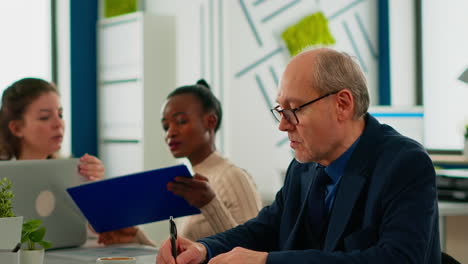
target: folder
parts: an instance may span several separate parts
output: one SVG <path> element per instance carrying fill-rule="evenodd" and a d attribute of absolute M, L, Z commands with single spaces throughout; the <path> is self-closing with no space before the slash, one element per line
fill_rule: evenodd
<path fill-rule="evenodd" d="M 142 172 L 88 183 L 67 189 L 68 193 L 92 226 L 96 232 L 100 233 L 137 225 L 163 220 L 169 219 L 170 216 L 177 217 L 199 214 L 200 210 L 188 204 L 183 198 L 172 193 L 166 189 L 167 183 L 174 180 L 176 176 L 192 177 L 185 164 L 175 166 Z"/>

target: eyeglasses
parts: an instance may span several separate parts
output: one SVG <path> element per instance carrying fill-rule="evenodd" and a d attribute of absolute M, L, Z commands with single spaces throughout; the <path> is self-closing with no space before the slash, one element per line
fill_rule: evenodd
<path fill-rule="evenodd" d="M 177 237 L 177 229 L 174 221 L 172 216 L 171 215 L 169 220 L 170 224 L 170 238 L 171 242 L 172 254 L 174 258 L 175 260 L 177 256 L 177 247 L 176 243 Z"/>
<path fill-rule="evenodd" d="M 299 106 L 293 109 L 280 109 L 279 105 L 270 110 L 277 121 L 280 122 L 283 117 L 290 123 L 293 125 L 295 125 L 299 124 L 299 121 L 296 112 L 308 105 L 310 105 L 322 99 L 339 92 L 339 90 L 337 91 L 326 94 L 306 103 Z"/>

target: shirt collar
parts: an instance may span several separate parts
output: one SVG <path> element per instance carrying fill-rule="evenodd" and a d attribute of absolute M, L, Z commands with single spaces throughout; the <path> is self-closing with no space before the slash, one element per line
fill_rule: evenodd
<path fill-rule="evenodd" d="M 325 167 L 325 170 L 335 185 L 336 182 L 337 183 L 343 174 L 348 161 L 357 145 L 360 139 L 360 137 L 358 137 L 354 143 L 337 159 L 330 164 L 329 166 Z"/>

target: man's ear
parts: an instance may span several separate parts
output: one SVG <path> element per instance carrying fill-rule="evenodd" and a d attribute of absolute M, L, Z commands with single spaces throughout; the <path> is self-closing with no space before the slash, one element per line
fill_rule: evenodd
<path fill-rule="evenodd" d="M 23 129 L 22 131 L 23 125 L 23 120 L 12 120 L 8 122 L 8 127 L 10 131 L 15 137 L 22 138 L 23 136 Z"/>
<path fill-rule="evenodd" d="M 354 115 L 355 108 L 354 99 L 350 91 L 346 89 L 342 90 L 336 94 L 337 103 L 336 108 L 337 106 L 337 115 L 339 120 L 345 120 L 352 119 Z"/>

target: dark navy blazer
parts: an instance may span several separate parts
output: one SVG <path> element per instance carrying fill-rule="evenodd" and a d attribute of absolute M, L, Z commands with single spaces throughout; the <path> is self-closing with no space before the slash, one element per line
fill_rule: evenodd
<path fill-rule="evenodd" d="M 341 180 L 330 215 L 327 233 L 322 243 L 317 243 L 316 238 L 310 234 L 305 212 L 307 197 L 315 172 L 316 163 L 301 164 L 294 160 L 289 166 L 284 185 L 277 194 L 273 204 L 262 209 L 256 218 L 230 230 L 201 240 L 207 245 L 214 256 L 228 251 L 238 246 L 260 251 L 269 251 L 267 263 L 399 263 L 412 263 L 416 264 L 439 263 L 441 258 L 438 225 L 438 211 L 434 169 L 431 160 L 422 146 L 416 142 L 401 135 L 389 126 L 381 124 L 368 113 L 365 118 L 366 126 L 360 140 L 348 162 Z"/>

